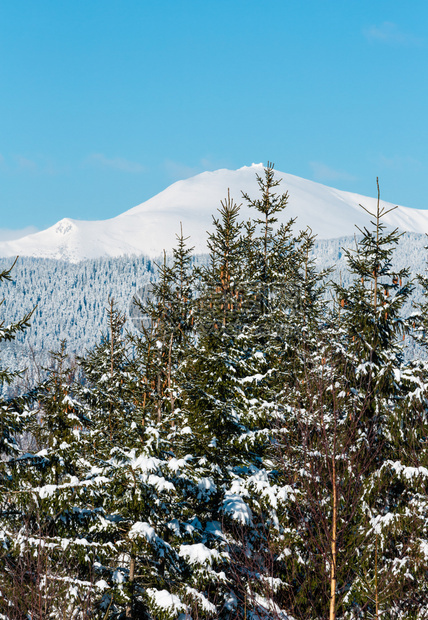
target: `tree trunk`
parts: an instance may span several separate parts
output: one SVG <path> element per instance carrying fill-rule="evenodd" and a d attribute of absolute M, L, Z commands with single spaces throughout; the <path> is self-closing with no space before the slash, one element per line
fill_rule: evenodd
<path fill-rule="evenodd" d="M 337 553 L 336 543 L 337 529 L 337 495 L 336 472 L 335 455 L 333 454 L 332 468 L 333 488 L 333 507 L 332 524 L 331 547 L 331 564 L 330 587 L 330 607 L 329 620 L 335 620 L 336 616 L 336 585 L 337 579 L 336 575 Z"/>
<path fill-rule="evenodd" d="M 126 608 L 126 618 L 132 619 L 134 618 L 133 611 L 133 604 L 134 586 L 135 564 L 135 558 L 131 554 L 130 565 L 129 575 L 130 591 L 130 601 Z"/>
<path fill-rule="evenodd" d="M 379 606 L 378 585 L 378 537 L 376 533 L 375 554 L 375 596 L 376 614 L 375 616 L 376 620 L 379 620 Z"/>

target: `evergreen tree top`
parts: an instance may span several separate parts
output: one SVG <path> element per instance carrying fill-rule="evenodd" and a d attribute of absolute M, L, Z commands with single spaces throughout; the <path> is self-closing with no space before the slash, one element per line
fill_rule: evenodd
<path fill-rule="evenodd" d="M 260 224 L 267 224 L 271 225 L 277 222 L 277 218 L 274 217 L 274 214 L 279 213 L 287 206 L 289 197 L 288 191 L 279 195 L 272 190 L 280 185 L 282 179 L 276 179 L 274 171 L 274 163 L 268 162 L 264 170 L 264 178 L 257 174 L 256 176 L 258 185 L 261 193 L 261 198 L 255 199 L 251 199 L 247 193 L 242 192 L 243 197 L 249 206 L 254 208 L 266 217 L 255 221 Z"/>

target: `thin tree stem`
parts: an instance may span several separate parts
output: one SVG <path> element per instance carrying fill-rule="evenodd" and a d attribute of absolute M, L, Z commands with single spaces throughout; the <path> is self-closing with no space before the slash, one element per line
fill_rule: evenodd
<path fill-rule="evenodd" d="M 331 544 L 331 560 L 330 593 L 330 607 L 329 620 L 335 620 L 336 616 L 336 586 L 337 578 L 336 574 L 337 554 L 337 539 L 336 541 L 337 533 L 337 495 L 336 472 L 335 453 L 333 453 L 332 464 L 333 499 L 332 531 Z"/>

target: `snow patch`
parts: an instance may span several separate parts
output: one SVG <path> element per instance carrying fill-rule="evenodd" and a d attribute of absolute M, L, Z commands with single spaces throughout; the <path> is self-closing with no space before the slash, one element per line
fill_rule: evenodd
<path fill-rule="evenodd" d="M 175 595 L 170 593 L 166 590 L 158 590 L 151 588 L 147 588 L 146 592 L 149 598 L 155 606 L 159 609 L 175 614 L 180 612 L 187 611 L 187 607 L 182 602 L 179 597 Z"/>
<path fill-rule="evenodd" d="M 223 502 L 223 510 L 225 514 L 229 514 L 233 520 L 237 521 L 243 525 L 252 523 L 252 513 L 250 508 L 244 501 L 241 496 L 234 494 L 230 493 L 226 493 L 225 498 Z"/>
<path fill-rule="evenodd" d="M 152 543 L 156 541 L 158 537 L 153 527 L 146 522 L 136 522 L 131 528 L 129 532 L 129 538 L 133 539 L 138 537 L 145 538 L 147 542 Z"/>
<path fill-rule="evenodd" d="M 189 562 L 191 564 L 207 565 L 212 566 L 213 562 L 220 560 L 221 556 L 219 552 L 214 549 L 210 549 L 202 543 L 199 543 L 191 545 L 181 545 L 179 551 L 179 556 L 186 558 Z"/>

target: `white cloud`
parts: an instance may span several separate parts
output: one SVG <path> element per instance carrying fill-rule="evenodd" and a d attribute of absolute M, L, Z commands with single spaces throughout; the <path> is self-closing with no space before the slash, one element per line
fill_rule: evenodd
<path fill-rule="evenodd" d="M 25 236 L 38 232 L 37 228 L 33 226 L 28 226 L 24 228 L 16 230 L 10 229 L 0 228 L 0 241 L 9 241 L 19 239 Z"/>
<path fill-rule="evenodd" d="M 146 171 L 146 167 L 139 163 L 128 160 L 120 157 L 110 158 L 101 153 L 95 153 L 87 157 L 85 161 L 86 164 L 98 166 L 136 174 L 141 173 Z"/>
<path fill-rule="evenodd" d="M 313 171 L 313 176 L 314 180 L 322 182 L 327 182 L 340 180 L 351 181 L 356 180 L 356 177 L 344 171 L 339 170 L 332 168 L 321 162 L 310 162 L 310 165 Z"/>
<path fill-rule="evenodd" d="M 57 166 L 52 160 L 45 156 L 39 155 L 32 159 L 17 153 L 6 160 L 0 156 L 0 164 L 4 163 L 4 168 L 9 172 L 15 173 L 17 171 L 24 173 L 29 173 L 39 175 L 47 175 L 51 176 L 63 173 L 70 169 L 66 166 Z"/>
<path fill-rule="evenodd" d="M 376 26 L 372 25 L 364 29 L 363 32 L 364 36 L 370 41 L 375 41 L 398 45 L 414 45 L 419 46 L 424 43 L 424 39 L 403 31 L 395 23 L 386 21 L 381 24 L 382 25 Z"/>

